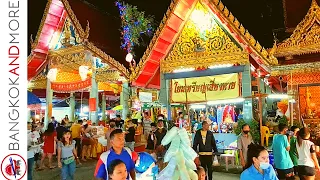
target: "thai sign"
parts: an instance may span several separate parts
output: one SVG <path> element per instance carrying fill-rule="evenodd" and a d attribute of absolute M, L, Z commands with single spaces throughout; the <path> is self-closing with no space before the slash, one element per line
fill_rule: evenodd
<path fill-rule="evenodd" d="M 87 88 L 91 86 L 91 78 L 87 78 L 85 81 L 71 82 L 66 83 L 64 82 L 52 82 L 51 85 L 51 89 L 56 92 L 70 92 L 79 91 Z"/>
<path fill-rule="evenodd" d="M 240 93 L 239 88 L 239 78 L 237 72 L 232 74 L 228 74 L 212 76 L 199 77 L 195 78 L 177 79 L 173 79 L 171 83 L 171 98 L 172 102 L 188 103 L 195 102 L 212 101 L 222 99 L 228 99 L 235 98 L 239 97 Z"/>

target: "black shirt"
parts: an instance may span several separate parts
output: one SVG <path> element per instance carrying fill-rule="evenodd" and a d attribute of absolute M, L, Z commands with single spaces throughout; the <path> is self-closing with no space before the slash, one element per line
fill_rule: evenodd
<path fill-rule="evenodd" d="M 197 152 L 212 152 L 212 149 L 214 152 L 218 152 L 215 139 L 213 133 L 211 131 L 207 131 L 205 142 L 205 145 L 202 140 L 201 129 L 197 131 L 195 135 L 193 145 L 193 149 Z"/>
<path fill-rule="evenodd" d="M 161 142 L 164 137 L 166 134 L 167 131 L 164 127 L 161 132 L 159 128 L 155 131 L 155 135 L 157 140 L 156 146 L 162 145 L 161 144 Z"/>
<path fill-rule="evenodd" d="M 115 120 L 116 125 L 117 127 L 122 129 L 124 122 L 124 120 L 120 119 L 122 120 Z"/>
<path fill-rule="evenodd" d="M 128 130 L 128 132 L 130 133 L 126 134 L 125 138 L 126 142 L 133 142 L 134 140 L 135 132 L 135 128 L 134 127 L 130 127 Z"/>

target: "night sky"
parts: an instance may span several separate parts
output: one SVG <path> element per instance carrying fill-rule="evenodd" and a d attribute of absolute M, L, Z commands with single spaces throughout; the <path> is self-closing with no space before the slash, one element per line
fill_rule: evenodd
<path fill-rule="evenodd" d="M 288 37 L 288 34 L 284 33 L 285 31 L 283 8 L 282 0 L 221 0 L 224 4 L 254 37 L 266 48 L 272 47 L 274 39 L 273 33 L 275 33 L 277 39 L 281 41 Z M 144 11 L 148 15 L 152 15 L 155 20 L 154 27 L 157 27 L 161 21 L 170 4 L 171 0 L 126 0 L 127 3 L 137 6 L 139 10 Z M 114 32 L 120 29 L 120 19 L 118 10 L 113 1 L 109 0 L 77 0 L 88 5 L 89 7 L 102 14 L 106 18 L 119 23 L 109 24 L 107 28 L 113 28 Z M 28 3 L 29 7 L 28 16 L 28 25 L 29 43 L 31 34 L 35 38 L 47 1 L 43 0 L 29 0 Z M 119 46 L 115 47 L 105 47 L 108 46 L 113 46 L 105 40 L 105 44 L 101 43 L 102 49 L 108 49 L 108 53 L 117 60 L 121 62 L 121 57 L 124 57 L 126 53 Z M 135 49 L 136 57 L 135 59 L 140 59 L 144 52 L 151 38 L 149 37 L 142 37 L 142 41 L 141 46 Z M 121 40 L 120 41 L 119 32 L 114 34 L 110 34 L 114 41 L 118 41 L 119 45 Z M 97 43 L 99 48 L 100 43 Z M 91 23 L 89 27 L 93 26 Z"/>

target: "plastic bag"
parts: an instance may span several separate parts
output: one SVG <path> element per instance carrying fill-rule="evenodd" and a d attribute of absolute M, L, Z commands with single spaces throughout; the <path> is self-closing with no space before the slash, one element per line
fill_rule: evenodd
<path fill-rule="evenodd" d="M 165 174 L 165 176 L 170 177 L 172 177 L 174 174 L 174 172 L 176 168 L 176 163 L 177 165 L 176 160 L 176 158 L 174 157 L 172 157 L 168 164 L 161 172 L 164 172 Z"/>
<path fill-rule="evenodd" d="M 169 180 L 179 180 L 180 174 L 178 170 L 175 170 L 174 176 Z"/>
<path fill-rule="evenodd" d="M 183 156 L 183 152 L 180 150 L 177 154 L 177 165 L 179 170 L 180 176 L 180 180 L 190 180 L 190 178 L 186 167 L 185 160 Z"/>
<path fill-rule="evenodd" d="M 189 159 L 186 159 L 185 157 L 185 161 L 186 167 L 192 170 L 196 170 L 197 169 L 196 165 L 193 160 Z"/>
<path fill-rule="evenodd" d="M 172 127 L 167 133 L 163 139 L 162 138 L 161 145 L 165 146 L 169 144 L 172 140 L 178 133 L 178 128 L 176 127 Z"/>
<path fill-rule="evenodd" d="M 213 166 L 219 166 L 219 164 L 217 156 L 215 154 L 213 162 Z"/>
<path fill-rule="evenodd" d="M 180 138 L 181 137 L 177 136 L 175 137 L 174 137 L 169 148 L 166 153 L 164 157 L 164 162 L 169 162 L 172 157 L 176 155 L 179 150 L 180 144 L 181 140 L 180 142 Z"/>
<path fill-rule="evenodd" d="M 193 160 L 197 157 L 197 153 L 189 146 L 185 145 L 186 144 L 181 143 L 181 149 L 183 153 L 185 158 Z"/>
<path fill-rule="evenodd" d="M 178 133 L 180 137 L 182 143 L 188 146 L 191 146 L 191 142 L 190 141 L 189 136 L 185 128 L 181 128 L 183 129 L 179 129 Z"/>
<path fill-rule="evenodd" d="M 188 173 L 190 178 L 190 180 L 198 180 L 198 176 L 196 172 L 194 170 L 190 169 L 188 169 Z"/>

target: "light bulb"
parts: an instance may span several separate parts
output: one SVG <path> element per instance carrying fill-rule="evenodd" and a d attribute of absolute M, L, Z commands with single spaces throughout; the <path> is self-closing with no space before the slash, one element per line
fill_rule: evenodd
<path fill-rule="evenodd" d="M 126 56 L 126 61 L 130 63 L 130 61 L 131 63 L 133 59 L 133 55 L 130 53 L 129 52 Z"/>

